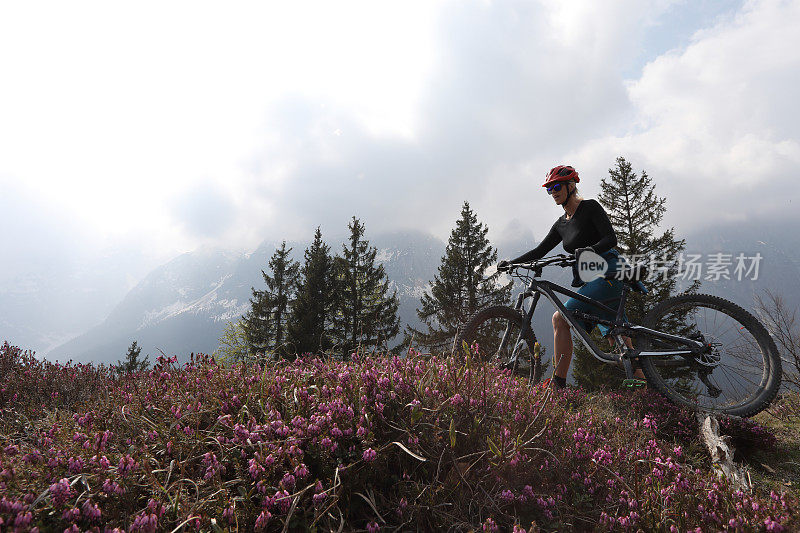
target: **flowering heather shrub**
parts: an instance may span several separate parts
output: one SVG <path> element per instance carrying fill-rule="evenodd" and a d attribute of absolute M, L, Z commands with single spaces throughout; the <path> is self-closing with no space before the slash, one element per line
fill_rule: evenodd
<path fill-rule="evenodd" d="M 797 502 L 787 494 L 739 494 L 710 472 L 685 465 L 683 450 L 665 430 L 674 422 L 661 406 L 649 413 L 647 396 L 625 396 L 632 416 L 610 417 L 595 408 L 595 400 L 578 389 L 555 393 L 530 388 L 506 371 L 475 361 L 412 355 L 406 358 L 354 356 L 349 362 L 326 362 L 313 358 L 274 362 L 264 366 L 222 368 L 203 355 L 179 367 L 175 359 L 161 358 L 149 373 L 114 382 L 108 375 L 99 387 L 89 387 L 69 404 L 44 407 L 34 394 L 4 397 L 0 416 L 0 531 L 21 531 L 159 531 L 171 529 L 265 531 L 312 528 L 378 531 L 394 529 L 504 531 L 590 529 L 688 531 L 798 530 Z M 52 387 L 68 390 L 92 371 L 60 373 L 43 362 L 36 372 L 16 371 L 14 381 L 3 380 L 7 390 L 21 391 L 41 382 L 41 375 L 59 375 Z M 24 367 L 24 352 L 9 356 L 12 368 Z"/>
<path fill-rule="evenodd" d="M 26 417 L 38 418 L 53 409 L 64 409 L 71 410 L 76 404 L 91 395 L 100 394 L 109 383 L 111 377 L 109 367 L 83 364 L 74 365 L 70 362 L 64 365 L 51 363 L 37 359 L 34 352 L 11 346 L 6 341 L 0 347 L 0 410 L 9 405 L 24 406 Z"/>
<path fill-rule="evenodd" d="M 694 411 L 669 403 L 659 393 L 646 389 L 632 393 L 613 391 L 605 394 L 617 411 L 636 421 L 636 425 L 640 424 L 653 431 L 654 435 L 667 440 L 672 440 L 688 445 L 696 441 L 699 430 L 699 424 Z M 721 433 L 731 437 L 734 448 L 745 453 L 755 449 L 769 451 L 776 449 L 776 437 L 764 427 L 748 419 L 734 418 L 719 418 Z"/>
<path fill-rule="evenodd" d="M 768 410 L 769 414 L 781 421 L 795 423 L 800 421 L 800 392 L 795 388 L 786 391 L 775 400 Z"/>

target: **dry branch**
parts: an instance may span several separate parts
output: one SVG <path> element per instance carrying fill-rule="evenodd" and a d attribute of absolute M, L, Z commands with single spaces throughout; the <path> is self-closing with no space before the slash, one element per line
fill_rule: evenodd
<path fill-rule="evenodd" d="M 752 487 L 750 482 L 750 478 L 745 467 L 737 465 L 733 462 L 734 450 L 729 436 L 720 435 L 719 423 L 715 417 L 698 413 L 697 418 L 700 425 L 700 437 L 711 454 L 712 466 L 716 471 L 718 476 L 727 478 L 742 491 L 750 491 Z"/>

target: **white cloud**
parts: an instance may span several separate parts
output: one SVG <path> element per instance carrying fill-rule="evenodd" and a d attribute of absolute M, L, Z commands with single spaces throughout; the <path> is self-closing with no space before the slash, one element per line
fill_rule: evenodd
<path fill-rule="evenodd" d="M 539 188 L 541 176 L 573 147 L 618 131 L 631 107 L 621 73 L 625 59 L 637 55 L 634 45 L 658 10 L 664 10 L 665 3 L 620 2 L 599 8 L 565 12 L 561 3 L 501 2 L 449 3 L 438 18 L 433 64 L 423 97 L 412 122 L 418 125 L 410 137 L 375 136 L 344 107 L 325 101 L 326 106 L 304 95 L 284 100 L 268 122 L 284 133 L 263 144 L 253 177 L 271 184 L 266 188 L 253 185 L 252 198 L 278 198 L 275 215 L 288 232 L 300 232 L 307 237 L 318 223 L 341 229 L 354 212 L 374 231 L 412 225 L 446 238 L 465 198 L 493 229 L 506 226 L 511 212 L 535 227 L 537 236 L 550 226 L 557 210 Z M 275 185 L 275 167 L 284 177 Z"/>
<path fill-rule="evenodd" d="M 402 2 L 392 6 L 362 0 L 349 2 L 298 1 L 294 2 L 137 2 L 128 6 L 110 2 L 33 3 L 0 5 L 0 66 L 4 79 L 0 92 L 0 184 L 23 184 L 37 196 L 71 207 L 75 214 L 104 234 L 131 232 L 157 234 L 178 250 L 198 243 L 192 235 L 185 235 L 171 213 L 176 198 L 198 182 L 219 181 L 221 186 L 240 190 L 247 179 L 246 163 L 268 137 L 285 135 L 264 123 L 266 112 L 287 93 L 302 94 L 312 100 L 323 99 L 345 110 L 363 127 L 375 134 L 407 134 L 413 126 L 409 121 L 428 66 L 432 22 L 438 3 L 425 1 Z"/>
<path fill-rule="evenodd" d="M 756 1 L 747 3 L 737 14 L 695 34 L 687 47 L 670 51 L 647 64 L 640 78 L 629 82 L 628 91 L 637 118 L 625 135 L 597 139 L 576 152 L 578 158 L 609 162 L 615 154 L 627 155 L 637 168 L 644 168 L 656 179 L 660 191 L 670 199 L 671 219 L 680 227 L 687 229 L 718 220 L 739 220 L 782 211 L 800 198 L 797 176 L 800 171 L 800 110 L 796 103 L 796 89 L 800 84 L 800 40 L 796 31 L 800 24 L 800 2 Z"/>
<path fill-rule="evenodd" d="M 495 233 L 517 217 L 540 238 L 559 211 L 539 188 L 545 170 L 567 161 L 580 169 L 584 194 L 591 196 L 617 154 L 628 156 L 637 168 L 646 168 L 670 202 L 669 216 L 688 224 L 702 220 L 704 203 L 712 192 L 739 217 L 769 209 L 775 199 L 756 200 L 752 182 L 795 172 L 798 164 L 798 120 L 793 91 L 798 85 L 797 2 L 757 2 L 697 33 L 688 45 L 651 60 L 639 77 L 626 82 L 622 74 L 639 61 L 648 29 L 686 4 L 679 1 L 568 2 L 503 0 L 488 2 L 233 2 L 138 3 L 126 9 L 104 2 L 63 5 L 5 4 L 0 10 L 0 67 L 11 81 L 0 88 L 0 184 L 12 183 L 61 207 L 102 234 L 143 234 L 160 249 L 183 251 L 207 240 L 251 246 L 265 238 L 307 238 L 319 223 L 326 235 L 344 232 L 350 215 L 358 214 L 372 231 L 408 226 L 447 236 L 465 198 Z M 797 194 L 797 185 L 787 185 L 786 198 Z M 737 193 L 731 183 L 750 190 Z"/>

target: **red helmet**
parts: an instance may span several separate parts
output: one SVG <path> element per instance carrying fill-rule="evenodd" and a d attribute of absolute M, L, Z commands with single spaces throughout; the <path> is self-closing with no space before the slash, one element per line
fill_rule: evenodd
<path fill-rule="evenodd" d="M 555 182 L 568 181 L 573 181 L 577 183 L 580 181 L 578 173 L 572 166 L 559 165 L 551 169 L 547 174 L 546 182 L 541 186 L 546 187 Z"/>

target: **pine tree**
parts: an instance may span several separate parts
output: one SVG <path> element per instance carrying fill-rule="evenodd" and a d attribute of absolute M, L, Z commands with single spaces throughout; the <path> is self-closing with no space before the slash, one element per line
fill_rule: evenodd
<path fill-rule="evenodd" d="M 364 225 L 354 216 L 348 227 L 351 233 L 348 244 L 343 245 L 343 256 L 337 256 L 334 261 L 336 278 L 335 305 L 336 310 L 333 316 L 333 334 L 341 353 L 346 357 L 359 348 L 383 348 L 399 331 L 398 302 L 396 291 L 389 296 L 389 281 L 382 264 L 375 264 L 376 248 L 369 246 L 368 240 L 364 239 Z"/>
<path fill-rule="evenodd" d="M 598 199 L 605 209 L 614 228 L 618 242 L 616 247 L 622 255 L 636 262 L 650 263 L 650 257 L 656 261 L 655 266 L 666 268 L 656 278 L 643 281 L 648 291 L 646 295 L 632 291 L 628 293 L 626 304 L 626 314 L 630 322 L 639 323 L 654 305 L 678 292 L 675 262 L 678 256 L 685 248 L 685 239 L 677 239 L 673 227 L 658 235 L 658 228 L 666 211 L 666 198 L 657 196 L 653 181 L 644 170 L 638 176 L 631 164 L 622 157 L 618 157 L 614 168 L 609 169 L 609 179 L 601 180 L 601 192 Z M 592 356 L 581 343 L 576 343 L 573 375 L 578 384 L 590 390 L 603 386 L 616 387 L 621 385 L 624 375 L 619 369 L 601 363 Z M 609 346 L 595 328 L 592 334 L 593 341 L 600 347 Z M 695 292 L 700 284 L 697 280 L 683 292 Z"/>
<path fill-rule="evenodd" d="M 148 355 L 143 360 L 139 358 L 141 353 L 142 348 L 138 344 L 138 342 L 134 340 L 129 347 L 124 361 L 118 361 L 115 367 L 117 375 L 120 377 L 129 374 L 142 372 L 148 369 L 150 365 Z"/>
<path fill-rule="evenodd" d="M 305 262 L 301 268 L 296 298 L 291 309 L 291 318 L 288 328 L 288 339 L 292 350 L 299 354 L 308 353 L 319 353 L 331 348 L 330 329 L 332 317 L 332 308 L 334 301 L 334 284 L 333 259 L 330 254 L 330 248 L 323 242 L 320 228 L 318 226 L 312 245 L 304 251 Z"/>
<path fill-rule="evenodd" d="M 508 304 L 513 282 L 503 285 L 498 284 L 498 271 L 486 278 L 485 273 L 488 267 L 497 262 L 497 252 L 487 239 L 488 227 L 479 222 L 476 215 L 465 200 L 461 212 L 461 217 L 452 231 L 443 257 L 429 293 L 423 294 L 417 314 L 428 331 L 421 331 L 408 327 L 406 331 L 407 342 L 413 334 L 413 344 L 427 347 L 433 351 L 441 352 L 450 349 L 459 329 L 472 314 L 483 307 L 496 304 Z"/>
<path fill-rule="evenodd" d="M 243 325 L 251 353 L 256 354 L 273 352 L 277 355 L 287 355 L 290 351 L 286 344 L 286 332 L 290 303 L 293 299 L 296 288 L 299 267 L 298 263 L 289 257 L 292 248 L 287 249 L 285 240 L 269 260 L 268 265 L 271 276 L 262 270 L 262 276 L 266 285 L 266 289 L 258 290 L 252 287 L 251 309 L 243 318 Z"/>

